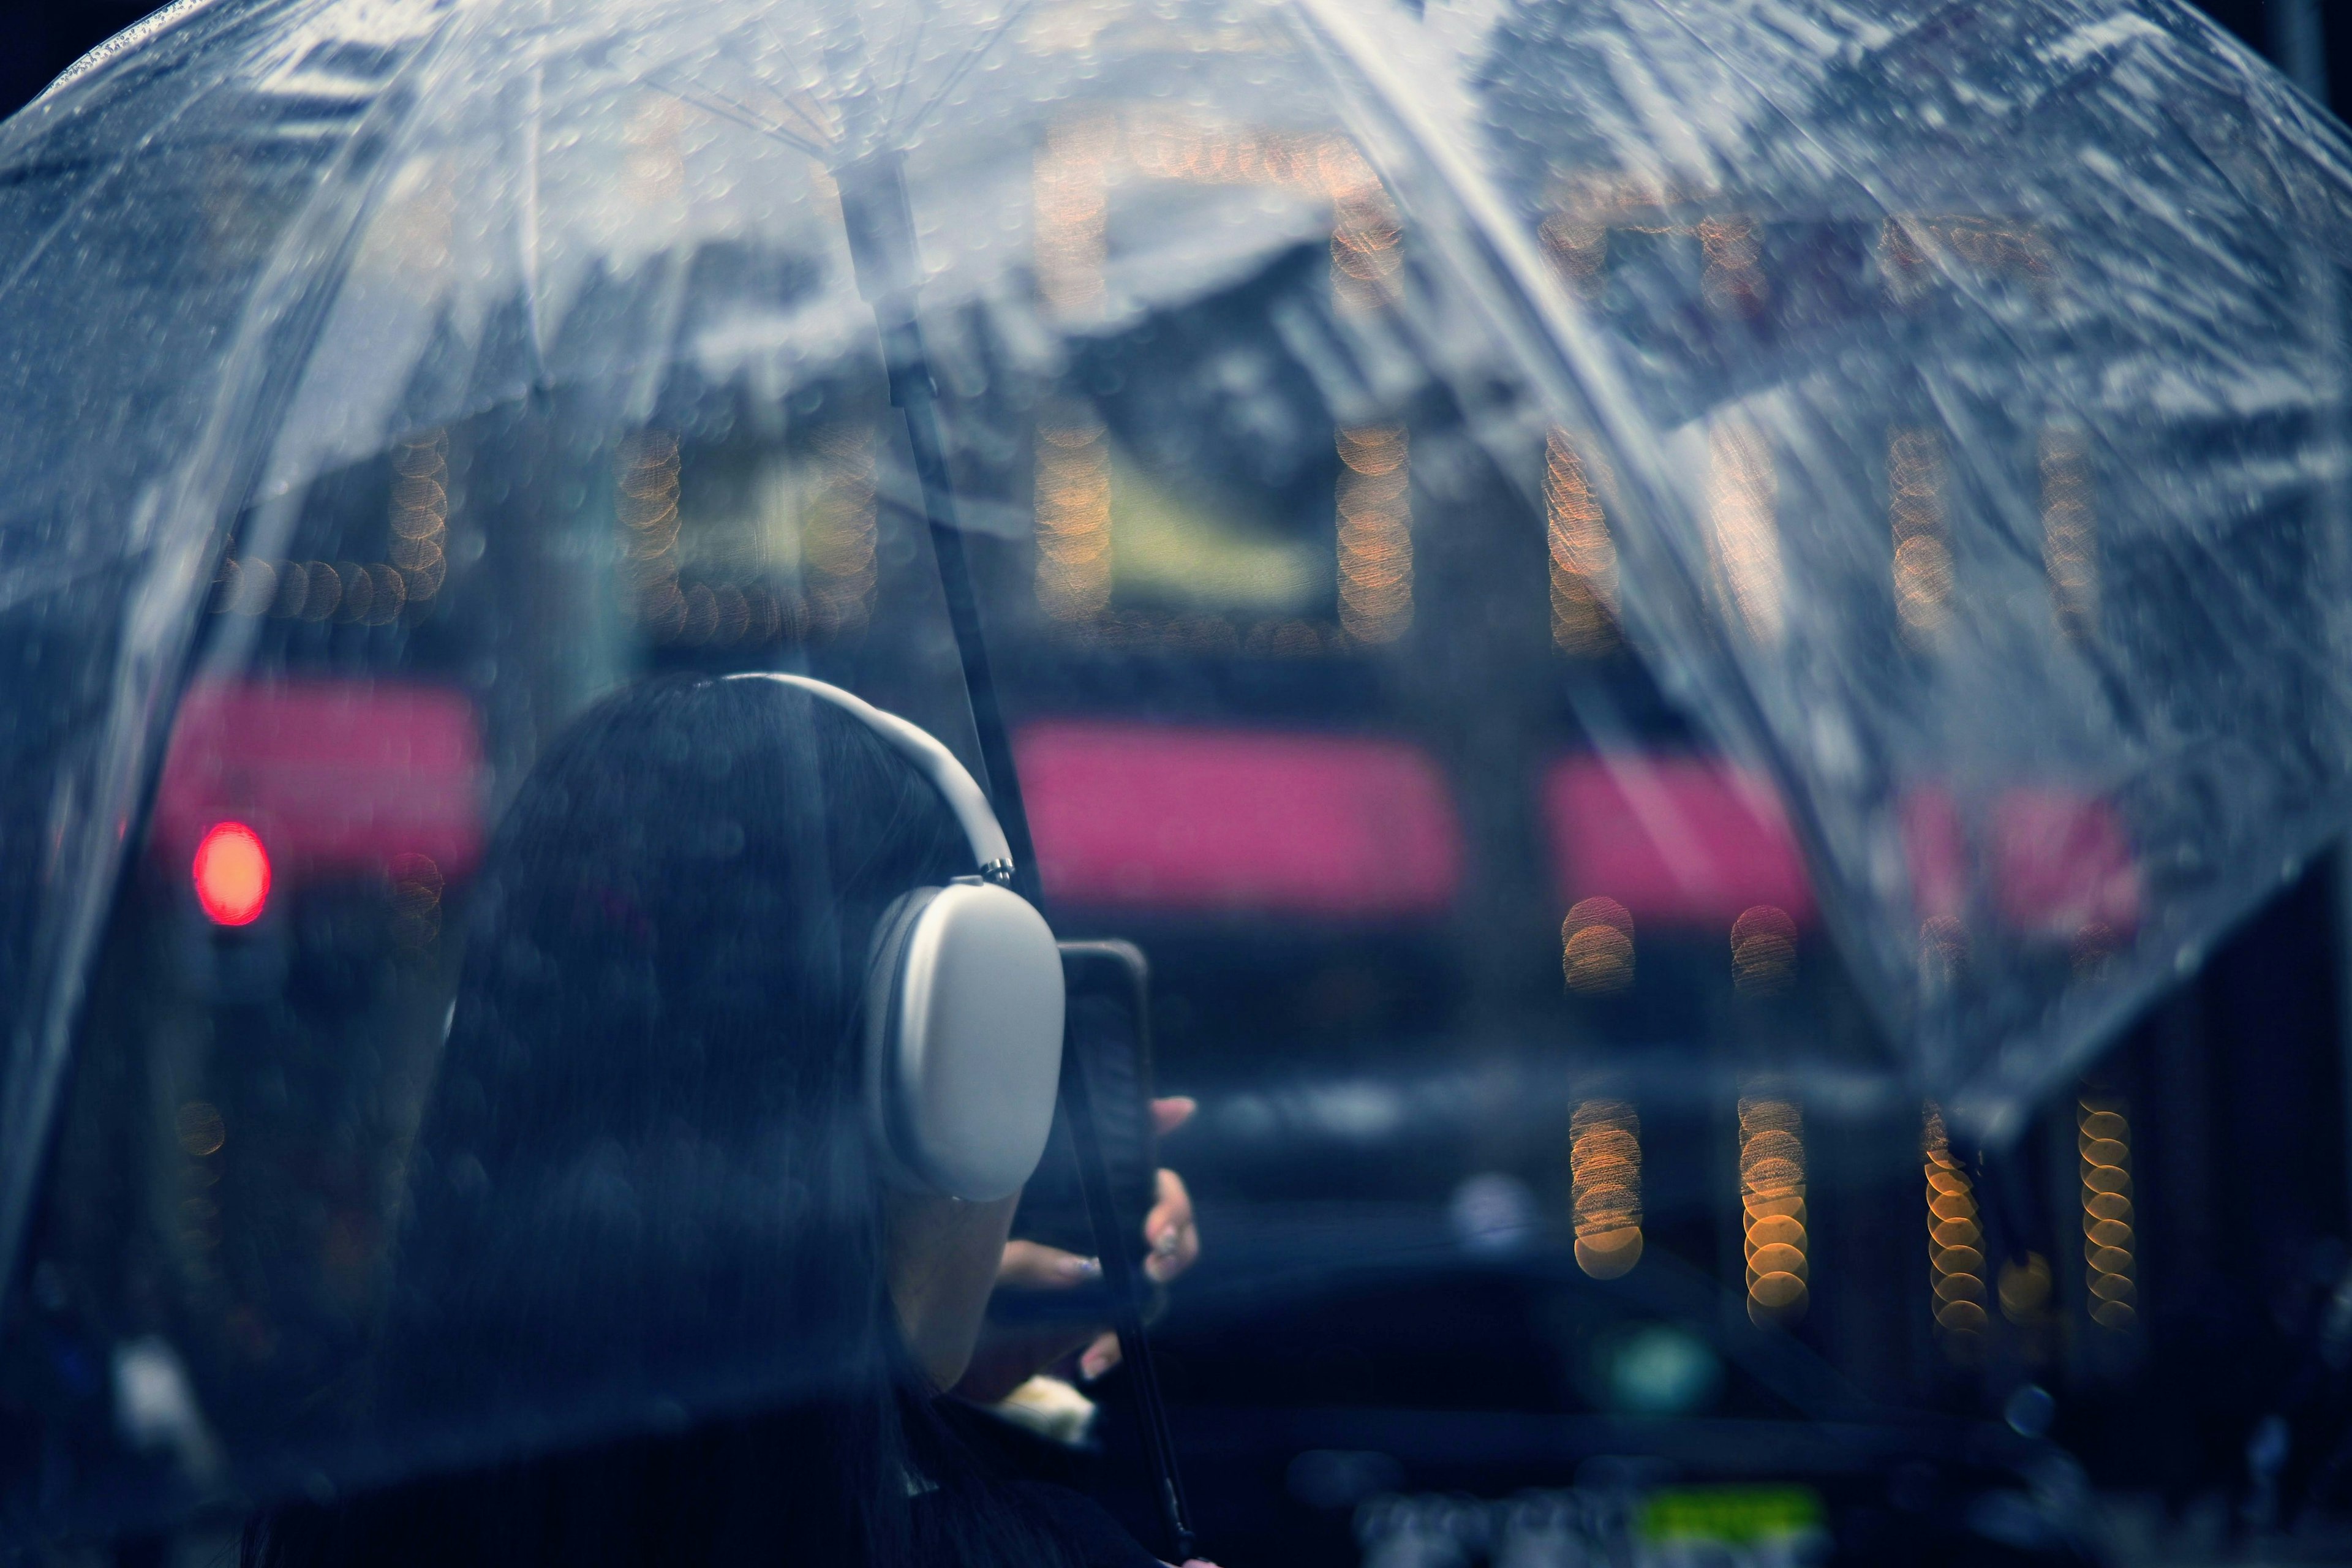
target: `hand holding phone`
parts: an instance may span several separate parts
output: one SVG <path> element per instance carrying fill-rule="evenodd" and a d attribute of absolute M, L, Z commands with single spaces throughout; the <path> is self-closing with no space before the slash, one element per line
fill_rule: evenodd
<path fill-rule="evenodd" d="M 1158 1139 L 1193 1113 L 1192 1101 L 1159 1102 L 1150 1097 L 1149 970 L 1140 950 L 1122 941 L 1060 943 L 1067 1001 L 1062 1080 L 1055 1125 L 1044 1160 L 1026 1188 L 1013 1229 L 1020 1252 L 1008 1246 L 980 1352 L 958 1394 L 992 1403 L 1083 1343 L 1096 1376 L 1121 1357 L 1131 1357 L 1135 1415 L 1175 1560 L 1190 1560 L 1194 1539 L 1144 1324 L 1145 1294 L 1189 1267 L 1200 1246 L 1189 1196 L 1179 1178 L 1158 1164 Z M 1043 1271 L 1059 1286 L 1032 1291 L 1004 1289 L 1003 1268 Z M 1099 1250 L 1098 1269 L 1089 1275 L 1082 1251 L 1090 1242 Z M 1055 1245 L 1055 1232 L 1076 1237 L 1075 1247 Z M 1113 1328 L 1108 1347 L 1099 1342 L 1106 1323 Z M 1087 1327 L 1075 1337 L 1068 1332 L 1074 1319 Z"/>
<path fill-rule="evenodd" d="M 1120 1363 L 1118 1338 L 1101 1310 L 1102 1270 L 1089 1256 L 1019 1237 L 1006 1243 L 989 1324 L 957 1394 L 978 1403 L 992 1403 L 1032 1376 L 1077 1355 L 1073 1370 L 1084 1380 L 1098 1379 Z M 1141 1226 L 1146 1276 L 1163 1286 L 1189 1269 L 1200 1255 L 1200 1239 L 1189 1194 L 1179 1173 L 1163 1167 L 1156 1171 L 1156 1201 Z M 1188 1097 L 1165 1097 L 1150 1102 L 1154 1131 L 1162 1138 L 1182 1125 L 1197 1108 Z"/>

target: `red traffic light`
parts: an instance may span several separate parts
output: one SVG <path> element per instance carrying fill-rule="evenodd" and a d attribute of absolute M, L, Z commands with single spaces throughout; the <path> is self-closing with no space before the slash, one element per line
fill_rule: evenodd
<path fill-rule="evenodd" d="M 250 924 L 263 912 L 270 888 L 271 869 L 268 855 L 257 834 L 245 824 L 230 821 L 215 824 L 203 837 L 194 854 L 192 869 L 198 901 L 205 915 L 216 924 L 234 927 Z"/>

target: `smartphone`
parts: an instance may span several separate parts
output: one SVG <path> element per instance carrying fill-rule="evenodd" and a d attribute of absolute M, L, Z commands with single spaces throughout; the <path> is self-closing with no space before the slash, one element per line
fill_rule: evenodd
<path fill-rule="evenodd" d="M 1066 993 L 1063 1075 L 1084 1071 L 1092 1101 L 1096 1137 L 1107 1172 L 1118 1240 L 1139 1269 L 1146 1254 L 1142 1227 L 1155 1200 L 1159 1154 L 1151 1111 L 1149 964 L 1139 948 L 1122 940 L 1060 942 Z M 1047 1146 L 1016 1210 L 1012 1235 L 1087 1257 L 1098 1257 L 1103 1246 L 1088 1215 L 1078 1162 L 1081 1144 L 1070 1124 L 1072 1095 L 1059 1095 Z M 1098 1283 L 1068 1290 L 1001 1294 L 998 1316 L 1105 1319 L 1110 1307 L 1108 1288 Z"/>

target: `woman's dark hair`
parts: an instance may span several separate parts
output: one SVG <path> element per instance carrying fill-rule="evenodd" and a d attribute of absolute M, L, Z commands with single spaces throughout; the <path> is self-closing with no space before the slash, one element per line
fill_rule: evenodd
<path fill-rule="evenodd" d="M 376 1398 L 379 1426 L 406 1453 L 440 1453 L 450 1474 L 338 1503 L 280 1510 L 248 1531 L 247 1563 L 276 1568 L 667 1563 L 1053 1563 L 1067 1556 L 1017 1490 L 994 1487 L 939 1419 L 899 1339 L 886 1288 L 879 1180 L 863 1108 L 862 994 L 873 928 L 898 894 L 975 870 L 970 847 L 936 790 L 868 729 L 834 706 L 778 681 L 685 678 L 644 684 L 599 702 L 551 746 L 522 785 L 487 853 L 447 1043 L 414 1153 Z"/>

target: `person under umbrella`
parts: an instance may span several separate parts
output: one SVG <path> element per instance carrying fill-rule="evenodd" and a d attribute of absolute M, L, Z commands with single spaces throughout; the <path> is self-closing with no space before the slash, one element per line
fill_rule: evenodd
<path fill-rule="evenodd" d="M 1036 1285 L 1085 1275 L 1074 1258 L 1006 1239 L 1019 1194 L 977 1203 L 891 1181 L 867 1113 L 865 956 L 909 890 L 971 877 L 972 850 L 936 787 L 845 709 L 780 680 L 686 678 L 625 689 L 587 712 L 534 769 L 496 837 L 447 1047 L 415 1158 L 378 1398 L 385 1418 L 426 1420 L 458 1387 L 545 1407 L 563 1386 L 595 1383 L 583 1365 L 625 1350 L 651 1375 L 724 1360 L 711 1336 L 793 1341 L 802 1365 L 826 1369 L 798 1398 L 680 1430 L 426 1479 L 341 1502 L 298 1505 L 257 1517 L 245 1534 L 247 1568 L 363 1568 L 372 1563 L 724 1563 L 770 1557 L 832 1563 L 1150 1564 L 1154 1558 L 1080 1493 L 1002 1473 L 981 1451 L 1004 1447 L 940 1398 L 967 1376 L 1001 1268 Z M 1163 1279 L 1198 1247 L 1180 1185 L 1148 1223 Z M 1040 1362 L 1086 1343 L 1082 1332 L 1034 1352 Z"/>

